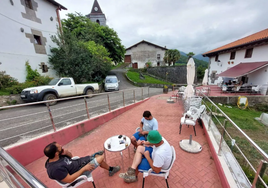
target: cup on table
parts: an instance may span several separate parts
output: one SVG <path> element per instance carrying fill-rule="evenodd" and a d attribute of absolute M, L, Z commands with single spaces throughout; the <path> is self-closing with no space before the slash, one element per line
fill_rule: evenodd
<path fill-rule="evenodd" d="M 111 138 L 107 143 L 108 150 L 109 149 L 111 149 Z"/>

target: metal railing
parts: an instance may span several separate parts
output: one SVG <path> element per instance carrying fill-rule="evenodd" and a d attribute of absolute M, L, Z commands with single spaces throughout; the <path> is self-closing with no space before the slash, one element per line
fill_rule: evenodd
<path fill-rule="evenodd" d="M 265 174 L 266 166 L 268 160 L 268 156 L 266 152 L 265 152 L 230 118 L 211 100 L 205 95 L 203 95 L 203 102 L 206 106 L 209 112 L 210 116 L 208 124 L 208 129 L 210 132 L 212 120 L 221 134 L 219 145 L 218 155 L 220 156 L 222 151 L 223 141 L 228 144 L 231 150 L 236 157 L 241 167 L 244 166 L 246 161 L 246 167 L 250 166 L 249 167 L 255 174 L 254 179 L 252 182 L 252 188 L 263 186 L 261 187 L 268 187 L 263 179 L 263 175 Z M 254 156 L 254 160 L 248 158 L 251 156 L 246 156 L 245 151 L 244 153 L 242 148 L 245 141 L 257 152 L 258 156 Z M 237 141 L 234 138 L 238 136 L 238 134 L 241 135 L 242 139 Z M 232 125 L 231 129 L 227 125 L 227 123 Z M 234 153 L 234 148 L 236 148 L 236 153 Z M 250 154 L 253 155 L 254 151 Z M 240 161 L 243 159 L 243 162 Z M 239 158 L 240 160 L 238 160 L 238 156 Z"/>
<path fill-rule="evenodd" d="M 13 188 L 28 188 L 26 187 L 33 188 L 46 188 L 46 186 L 40 181 L 30 173 L 19 163 L 11 156 L 1 147 L 0 148 L 0 175 L 8 187 Z"/>
<path fill-rule="evenodd" d="M 129 105 L 142 100 L 153 95 L 162 93 L 161 89 L 157 89 L 146 87 L 138 88 L 123 90 L 115 92 L 91 94 L 89 99 L 87 95 L 51 100 L 10 106 L 0 107 L 0 114 L 0 146 L 3 147 L 14 143 L 20 140 L 31 138 L 41 135 L 47 132 L 56 131 L 64 127 L 75 123 L 84 120 L 109 112 L 115 109 Z M 54 101 L 60 102 L 56 105 L 49 107 L 48 103 Z M 66 105 L 66 100 L 71 101 Z M 13 109 L 18 108 L 15 110 L 6 110 L 9 109 Z"/>

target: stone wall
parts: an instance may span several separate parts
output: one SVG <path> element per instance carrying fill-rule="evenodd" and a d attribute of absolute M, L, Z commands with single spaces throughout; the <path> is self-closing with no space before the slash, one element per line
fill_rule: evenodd
<path fill-rule="evenodd" d="M 187 84 L 187 70 L 186 65 L 184 66 L 176 66 L 156 67 L 148 68 L 147 71 L 150 74 L 168 81 L 169 82 L 180 84 Z M 195 77 L 195 84 L 196 82 L 196 75 Z"/>
<path fill-rule="evenodd" d="M 226 104 L 237 105 L 238 98 L 239 96 L 209 96 L 209 97 L 213 102 L 217 104 L 217 103 Z M 250 106 L 251 107 L 256 105 L 257 104 L 268 104 L 268 96 L 246 96 L 248 100 L 248 106 Z"/>
<path fill-rule="evenodd" d="M 17 95 L 12 95 L 4 96 L 0 96 L 0 106 L 7 106 L 11 104 L 8 104 L 8 101 L 11 102 L 14 100 L 18 101 L 16 103 L 16 104 L 20 104 L 24 103 L 21 99 L 19 94 Z"/>

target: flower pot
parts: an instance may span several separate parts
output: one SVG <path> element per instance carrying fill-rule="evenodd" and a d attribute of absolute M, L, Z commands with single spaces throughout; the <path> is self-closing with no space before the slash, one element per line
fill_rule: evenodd
<path fill-rule="evenodd" d="M 163 88 L 163 93 L 167 94 L 168 92 L 168 88 Z"/>

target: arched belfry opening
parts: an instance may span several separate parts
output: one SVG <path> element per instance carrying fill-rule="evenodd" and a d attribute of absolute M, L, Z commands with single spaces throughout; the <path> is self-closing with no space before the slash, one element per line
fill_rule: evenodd
<path fill-rule="evenodd" d="M 105 15 L 102 11 L 100 6 L 97 0 L 94 0 L 94 1 L 91 12 L 90 14 L 86 15 L 92 22 L 95 22 L 102 26 L 106 26 L 106 19 Z"/>

